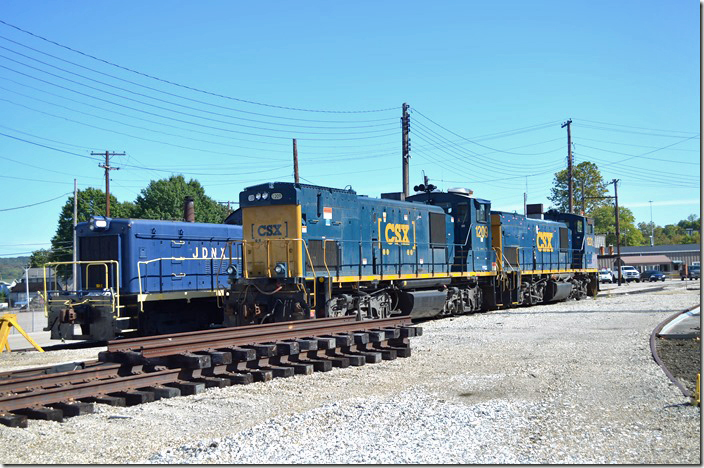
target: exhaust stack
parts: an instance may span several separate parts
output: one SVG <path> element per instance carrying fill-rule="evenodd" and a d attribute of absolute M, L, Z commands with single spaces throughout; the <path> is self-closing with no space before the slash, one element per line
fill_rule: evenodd
<path fill-rule="evenodd" d="M 187 195 L 184 199 L 184 221 L 189 222 L 195 222 L 195 218 L 194 201 L 193 197 Z"/>

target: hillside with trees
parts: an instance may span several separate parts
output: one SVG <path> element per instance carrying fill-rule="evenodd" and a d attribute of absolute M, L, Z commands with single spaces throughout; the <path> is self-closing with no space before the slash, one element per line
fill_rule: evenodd
<path fill-rule="evenodd" d="M 21 257 L 7 258 L 0 258 L 0 281 L 8 282 L 8 283 L 21 278 L 24 274 L 24 270 L 28 263 L 29 263 L 30 257 L 26 256 L 19 256 Z"/>

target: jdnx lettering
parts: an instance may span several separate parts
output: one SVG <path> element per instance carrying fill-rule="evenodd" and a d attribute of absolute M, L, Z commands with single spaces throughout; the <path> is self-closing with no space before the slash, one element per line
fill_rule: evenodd
<path fill-rule="evenodd" d="M 191 257 L 196 259 L 199 258 L 205 259 L 210 258 L 223 258 L 225 251 L 225 247 L 214 247 L 210 248 L 206 247 L 199 247 L 201 248 L 196 247 L 195 251 Z"/>
<path fill-rule="evenodd" d="M 553 233 L 549 232 L 537 232 L 537 247 L 538 251 L 545 252 L 553 252 L 553 248 L 552 243 Z"/>
<path fill-rule="evenodd" d="M 387 223 L 385 230 L 385 238 L 387 243 L 392 244 L 400 244 L 409 245 L 410 241 L 408 237 L 410 226 L 406 224 L 397 224 Z"/>

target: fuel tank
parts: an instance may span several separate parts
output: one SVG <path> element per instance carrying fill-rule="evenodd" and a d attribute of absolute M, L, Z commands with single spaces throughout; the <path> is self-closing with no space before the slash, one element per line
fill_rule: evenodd
<path fill-rule="evenodd" d="M 561 301 L 567 299 L 572 291 L 572 283 L 561 282 L 549 281 L 546 286 L 544 297 L 544 302 L 552 302 Z"/>
<path fill-rule="evenodd" d="M 433 317 L 442 313 L 447 299 L 447 291 L 427 290 L 425 291 L 404 291 L 399 294 L 399 307 L 404 314 L 408 314 L 413 318 L 426 318 Z"/>

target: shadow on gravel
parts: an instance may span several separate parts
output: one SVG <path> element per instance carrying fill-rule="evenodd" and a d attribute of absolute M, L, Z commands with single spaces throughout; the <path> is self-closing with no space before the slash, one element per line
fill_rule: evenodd
<path fill-rule="evenodd" d="M 650 309 L 636 310 L 638 309 L 618 310 L 604 310 L 582 309 L 577 309 L 566 311 L 543 311 L 531 309 L 529 310 L 523 311 L 520 309 L 513 309 L 491 312 L 495 315 L 549 315 L 567 315 L 581 313 L 609 314 L 614 313 L 628 313 L 632 314 L 636 313 L 659 313 L 664 311 Z"/>

